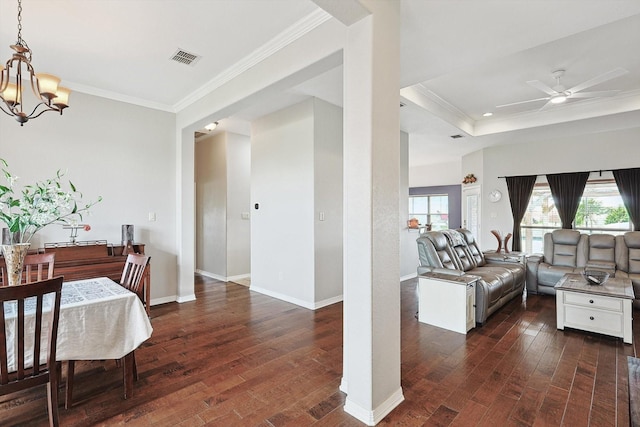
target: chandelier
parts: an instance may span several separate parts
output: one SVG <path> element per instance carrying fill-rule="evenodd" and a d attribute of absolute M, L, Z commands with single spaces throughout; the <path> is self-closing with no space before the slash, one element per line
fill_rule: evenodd
<path fill-rule="evenodd" d="M 22 126 L 29 120 L 38 117 L 45 112 L 52 111 L 63 113 L 63 109 L 68 107 L 69 89 L 58 86 L 60 79 L 54 75 L 35 72 L 31 64 L 32 52 L 21 36 L 22 25 L 21 20 L 22 7 L 21 0 L 18 0 L 18 29 L 17 42 L 9 47 L 15 51 L 10 59 L 6 62 L 6 66 L 0 65 L 0 99 L 4 102 L 0 103 L 0 109 L 5 113 L 15 118 Z M 23 92 L 24 79 L 29 81 L 36 103 L 30 113 L 24 112 L 25 101 L 30 101 L 31 94 Z"/>

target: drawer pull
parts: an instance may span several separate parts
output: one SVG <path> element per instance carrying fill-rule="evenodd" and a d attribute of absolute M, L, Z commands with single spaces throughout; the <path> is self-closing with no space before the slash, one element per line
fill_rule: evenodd
<path fill-rule="evenodd" d="M 594 317 L 592 316 L 590 316 L 590 320 L 594 320 Z"/>
<path fill-rule="evenodd" d="M 593 304 L 595 302 L 592 300 L 593 299 L 589 300 L 589 303 Z"/>

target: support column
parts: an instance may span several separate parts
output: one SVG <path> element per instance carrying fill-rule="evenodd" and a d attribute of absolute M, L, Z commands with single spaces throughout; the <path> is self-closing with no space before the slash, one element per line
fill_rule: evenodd
<path fill-rule="evenodd" d="M 399 96 L 400 0 L 383 1 L 361 0 L 361 4 L 369 10 L 370 14 L 349 26 L 344 61 L 344 208 L 345 212 L 344 239 L 344 369 L 341 389 L 347 393 L 345 411 L 369 425 L 375 425 L 404 399 L 400 382 L 399 196 L 400 162 Z"/>

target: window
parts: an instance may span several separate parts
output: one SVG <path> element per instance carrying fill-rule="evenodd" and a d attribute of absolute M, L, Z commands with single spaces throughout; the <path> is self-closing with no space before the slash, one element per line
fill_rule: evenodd
<path fill-rule="evenodd" d="M 611 234 L 621 234 L 633 229 L 628 214 L 621 198 L 615 181 L 611 179 L 601 179 L 587 182 L 583 195 L 574 220 L 574 228 L 588 234 L 604 233 Z M 522 247 L 525 252 L 534 253 L 543 253 L 543 238 L 544 234 L 561 227 L 561 221 L 554 204 L 550 189 L 547 183 L 535 185 L 526 213 L 521 224 Z"/>
<path fill-rule="evenodd" d="M 409 197 L 409 218 L 417 218 L 421 226 L 428 224 L 432 224 L 432 230 L 444 230 L 449 228 L 449 224 L 448 195 L 433 195 L 415 196 Z"/>

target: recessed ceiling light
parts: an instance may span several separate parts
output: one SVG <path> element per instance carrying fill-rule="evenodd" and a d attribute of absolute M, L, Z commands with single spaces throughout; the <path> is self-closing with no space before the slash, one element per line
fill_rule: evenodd
<path fill-rule="evenodd" d="M 493 113 L 491 112 L 487 112 L 482 115 L 485 117 L 489 117 L 493 115 Z"/>
<path fill-rule="evenodd" d="M 209 123 L 209 124 L 205 126 L 205 129 L 210 132 L 217 128 L 218 122 L 212 122 L 214 123 Z"/>

